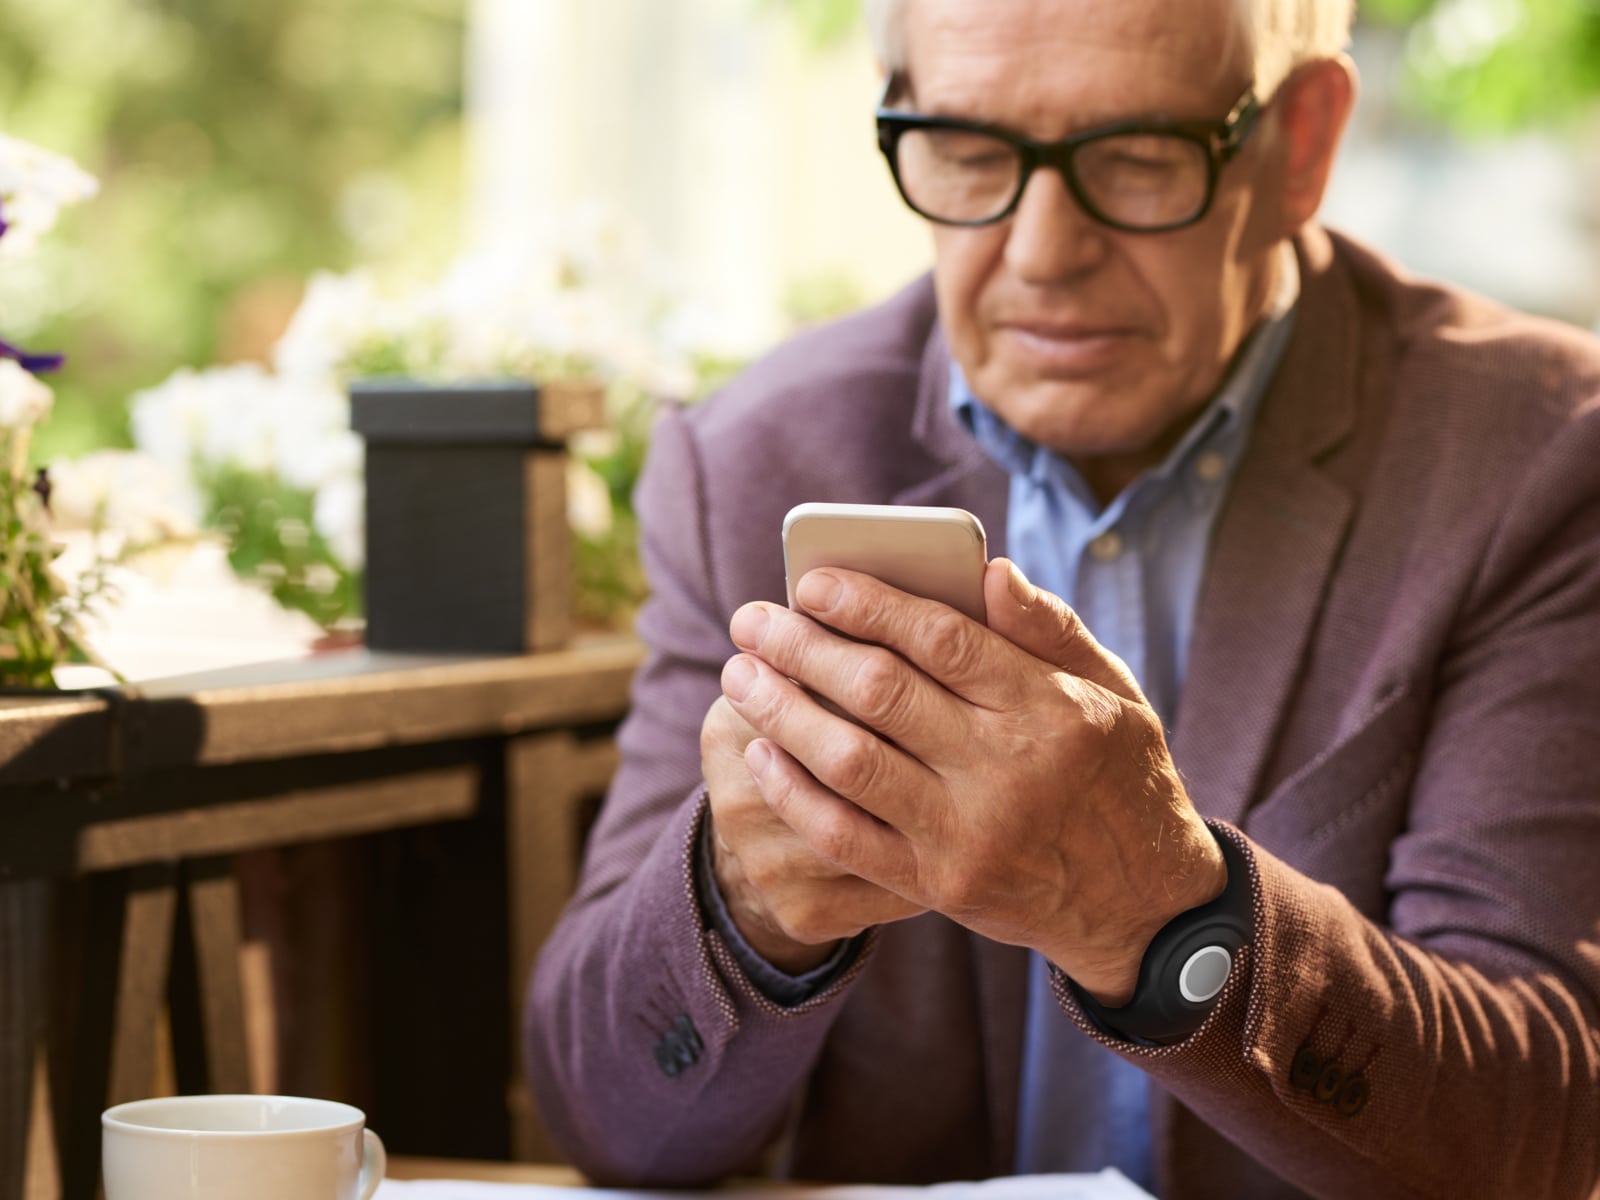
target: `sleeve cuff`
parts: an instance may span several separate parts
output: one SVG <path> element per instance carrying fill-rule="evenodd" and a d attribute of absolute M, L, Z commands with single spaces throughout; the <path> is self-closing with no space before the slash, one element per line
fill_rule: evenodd
<path fill-rule="evenodd" d="M 746 977 L 765 998 L 785 1007 L 796 1006 L 819 994 L 843 974 L 853 959 L 861 941 L 860 937 L 844 941 L 824 963 L 801 975 L 790 975 L 767 961 L 754 950 L 737 929 L 715 879 L 710 814 L 701 822 L 697 857 L 696 880 L 702 914 L 708 927 L 720 935 Z"/>

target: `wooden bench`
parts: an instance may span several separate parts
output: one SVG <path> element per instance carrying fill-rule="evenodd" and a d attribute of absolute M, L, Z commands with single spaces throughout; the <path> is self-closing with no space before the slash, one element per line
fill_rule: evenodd
<path fill-rule="evenodd" d="M 241 928 L 236 854 L 412 829 L 468 831 L 439 869 L 447 879 L 485 873 L 497 881 L 454 912 L 449 895 L 415 904 L 425 914 L 442 907 L 432 943 L 448 957 L 452 928 L 496 929 L 493 966 L 481 980 L 431 976 L 425 961 L 399 978 L 408 1000 L 385 996 L 383 1016 L 410 1001 L 424 1014 L 462 1010 L 463 998 L 493 988 L 495 1019 L 484 1025 L 491 1054 L 504 1050 L 501 1112 L 512 1154 L 535 1159 L 545 1147 L 518 1071 L 516 1022 L 523 985 L 535 954 L 573 886 L 585 817 L 616 765 L 611 733 L 626 709 L 629 683 L 643 650 L 632 638 L 600 638 L 554 652 L 507 658 L 449 659 L 348 650 L 300 661 L 226 670 L 88 696 L 0 699 L 0 1200 L 42 1197 L 59 1181 L 64 1200 L 91 1200 L 99 1183 L 99 1112 L 109 1104 L 150 1094 L 161 1062 L 170 1057 L 180 1091 L 249 1091 L 240 967 Z M 470 1106 L 447 1079 L 430 1078 L 423 1046 L 407 1074 L 418 1089 Z M 403 1054 L 412 1031 L 390 1019 L 394 1044 L 371 1040 L 372 1056 Z M 41 1048 L 48 1063 L 48 1117 L 35 1109 Z M 41 1127 L 52 1130 L 55 1155 L 39 1153 Z M 404 960 L 408 930 L 389 930 Z M 483 897 L 498 897 L 502 911 L 484 913 Z"/>

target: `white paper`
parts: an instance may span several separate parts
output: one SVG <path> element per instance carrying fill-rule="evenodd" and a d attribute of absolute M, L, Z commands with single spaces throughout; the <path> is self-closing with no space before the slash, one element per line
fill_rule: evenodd
<path fill-rule="evenodd" d="M 582 1194 L 595 1200 L 690 1200 L 697 1195 L 722 1200 L 1154 1200 L 1115 1169 L 1108 1168 L 1096 1174 L 1018 1176 L 977 1182 L 944 1183 L 925 1187 L 901 1187 L 866 1185 L 803 1187 L 720 1188 L 713 1192 L 584 1189 Z M 387 1181 L 379 1187 L 375 1200 L 573 1200 L 574 1189 L 557 1186 L 439 1180 Z"/>

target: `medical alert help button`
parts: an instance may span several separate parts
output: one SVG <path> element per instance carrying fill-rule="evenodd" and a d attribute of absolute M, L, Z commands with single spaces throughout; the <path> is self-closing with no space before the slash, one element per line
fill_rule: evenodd
<path fill-rule="evenodd" d="M 1192 954 L 1182 968 L 1179 977 L 1179 986 L 1182 997 L 1190 1003 L 1201 1003 L 1211 1000 L 1222 990 L 1231 969 L 1231 955 L 1227 949 L 1219 945 L 1204 946 Z"/>

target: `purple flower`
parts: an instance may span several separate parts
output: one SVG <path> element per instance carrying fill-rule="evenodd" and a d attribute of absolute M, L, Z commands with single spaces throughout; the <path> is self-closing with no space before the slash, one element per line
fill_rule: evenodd
<path fill-rule="evenodd" d="M 26 370 L 36 375 L 56 371 L 61 367 L 64 361 L 64 354 L 31 354 L 13 344 L 0 339 L 0 359 L 11 359 L 16 361 Z M 10 226 L 3 218 L 3 200 L 0 200 L 0 237 L 2 237 Z"/>
<path fill-rule="evenodd" d="M 59 353 L 43 354 L 32 354 L 0 338 L 0 359 L 13 359 L 25 370 L 37 375 L 58 370 L 64 362 L 64 355 Z"/>
<path fill-rule="evenodd" d="M 36 375 L 56 371 L 61 367 L 64 361 L 64 354 L 31 354 L 13 344 L 0 339 L 0 359 L 11 359 L 16 361 L 26 370 Z M 3 218 L 3 201 L 0 201 L 0 238 L 10 226 Z"/>

